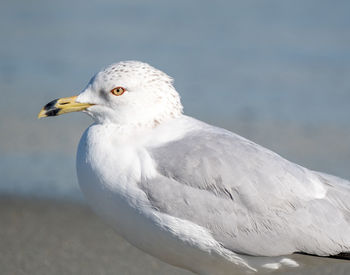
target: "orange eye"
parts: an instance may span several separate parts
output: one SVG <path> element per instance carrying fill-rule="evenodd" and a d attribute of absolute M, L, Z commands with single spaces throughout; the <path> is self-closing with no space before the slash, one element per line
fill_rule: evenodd
<path fill-rule="evenodd" d="M 110 92 L 114 95 L 117 96 L 121 96 L 125 91 L 126 90 L 122 87 L 115 87 L 117 88 L 113 88 Z"/>

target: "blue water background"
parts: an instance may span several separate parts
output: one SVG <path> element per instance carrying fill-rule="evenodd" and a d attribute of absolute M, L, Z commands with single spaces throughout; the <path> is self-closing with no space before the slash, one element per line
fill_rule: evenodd
<path fill-rule="evenodd" d="M 35 1 L 13 0 L 0 3 L 0 176 L 0 195 L 8 194 L 63 199 L 82 200 L 75 174 L 75 152 L 80 136 L 91 121 L 82 114 L 72 114 L 52 119 L 37 120 L 36 116 L 42 105 L 55 98 L 74 95 L 80 92 L 92 75 L 102 67 L 119 60 L 143 60 L 166 72 L 175 79 L 175 86 L 180 93 L 187 114 L 234 131 L 280 153 L 287 158 L 310 168 L 350 178 L 350 1 L 251 1 L 95 1 Z"/>

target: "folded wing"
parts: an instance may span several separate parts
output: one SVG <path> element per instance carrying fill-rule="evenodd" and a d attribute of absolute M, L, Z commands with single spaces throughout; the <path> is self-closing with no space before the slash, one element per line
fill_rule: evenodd
<path fill-rule="evenodd" d="M 191 131 L 181 139 L 156 147 L 148 148 L 150 154 L 156 163 L 159 175 L 154 178 L 140 183 L 140 187 L 144 190 L 154 208 L 158 211 L 191 221 L 208 229 L 217 241 L 234 252 L 255 255 L 273 256 L 300 252 L 319 255 L 334 255 L 344 252 L 350 251 L 350 186 L 348 181 L 324 174 L 314 172 L 286 160 L 271 151 L 228 131 L 203 124 L 202 128 Z"/>

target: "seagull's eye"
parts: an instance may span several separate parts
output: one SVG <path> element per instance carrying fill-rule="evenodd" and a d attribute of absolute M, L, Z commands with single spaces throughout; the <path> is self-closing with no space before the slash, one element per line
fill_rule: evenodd
<path fill-rule="evenodd" d="M 120 96 L 125 92 L 125 88 L 121 87 L 117 87 L 115 88 L 114 88 L 110 91 L 112 94 L 116 96 Z"/>

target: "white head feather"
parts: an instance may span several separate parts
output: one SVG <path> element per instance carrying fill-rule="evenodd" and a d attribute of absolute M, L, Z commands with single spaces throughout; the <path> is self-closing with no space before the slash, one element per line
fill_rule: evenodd
<path fill-rule="evenodd" d="M 82 103 L 90 103 L 95 105 L 88 108 L 85 112 L 89 114 L 97 123 L 112 123 L 122 125 L 129 125 L 153 127 L 162 122 L 168 119 L 177 117 L 181 115 L 183 108 L 180 101 L 180 97 L 174 87 L 172 78 L 146 63 L 135 61 L 124 61 L 118 63 L 112 64 L 96 74 L 90 81 L 87 86 L 78 97 L 76 101 Z M 110 91 L 117 87 L 124 87 L 125 93 L 120 96 L 113 95 Z"/>

